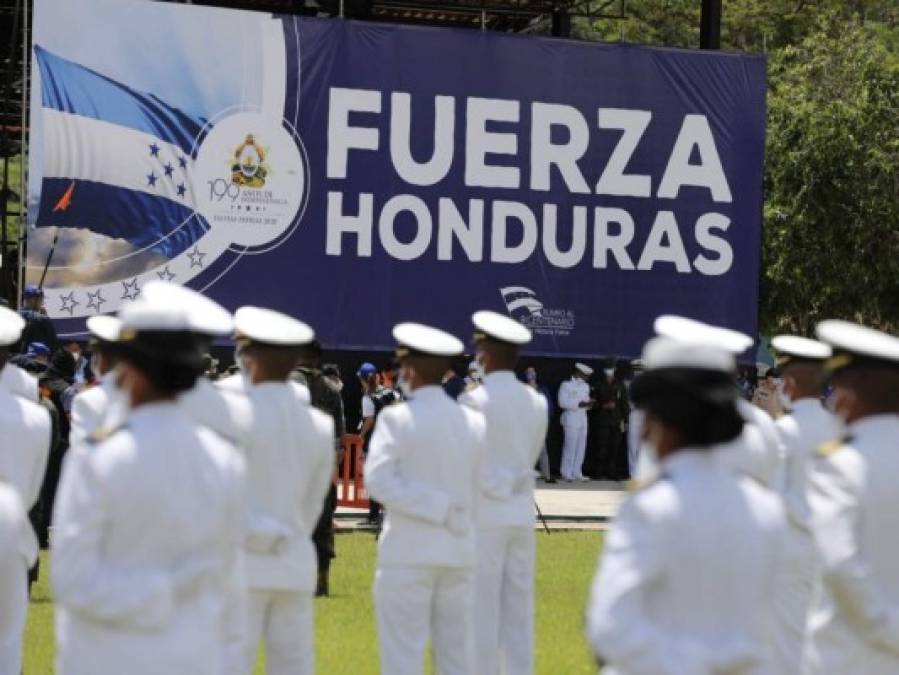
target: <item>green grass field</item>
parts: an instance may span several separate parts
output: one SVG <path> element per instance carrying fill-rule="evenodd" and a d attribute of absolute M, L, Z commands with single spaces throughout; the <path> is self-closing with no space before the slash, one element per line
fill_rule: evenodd
<path fill-rule="evenodd" d="M 536 672 L 542 675 L 595 675 L 596 668 L 583 636 L 583 618 L 588 590 L 602 542 L 601 534 L 594 532 L 556 532 L 550 535 L 538 534 L 536 642 Z M 323 675 L 366 675 L 379 673 L 371 591 L 375 560 L 375 541 L 371 533 L 342 534 L 337 538 L 338 556 L 332 569 L 332 597 L 316 601 L 316 644 L 317 672 Z M 25 675 L 49 675 L 54 672 L 53 605 L 48 580 L 47 558 L 43 554 L 41 578 L 33 590 L 24 645 Z M 255 673 L 264 673 L 261 656 Z"/>

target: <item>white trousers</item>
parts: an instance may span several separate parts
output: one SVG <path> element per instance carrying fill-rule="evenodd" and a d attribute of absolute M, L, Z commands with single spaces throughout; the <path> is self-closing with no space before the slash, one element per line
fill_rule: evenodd
<path fill-rule="evenodd" d="M 808 620 L 814 598 L 818 564 L 818 554 L 811 534 L 791 524 L 785 537 L 783 553 L 778 571 L 777 588 L 774 596 L 776 620 L 772 648 L 772 673 L 804 673 L 803 664 L 809 641 Z"/>
<path fill-rule="evenodd" d="M 478 529 L 478 557 L 475 604 L 477 675 L 531 675 L 533 671 L 534 595 L 535 536 L 533 526 L 516 526 Z"/>
<path fill-rule="evenodd" d="M 583 477 L 582 468 L 585 457 L 588 426 L 585 414 L 582 419 L 563 424 L 564 436 L 560 473 L 564 479 L 570 480 Z"/>
<path fill-rule="evenodd" d="M 547 447 L 544 442 L 539 458 L 540 471 L 545 480 L 549 480 L 552 476 Z"/>
<path fill-rule="evenodd" d="M 23 557 L 17 550 L 13 550 L 0 561 L 0 674 L 18 675 L 22 669 L 21 651 L 23 634 L 28 606 L 28 591 L 27 570 Z"/>
<path fill-rule="evenodd" d="M 247 613 L 247 632 L 244 664 L 247 675 L 253 672 L 258 646 L 261 640 L 265 643 L 267 675 L 312 675 L 314 671 L 314 613 L 313 596 L 311 592 L 290 591 L 266 591 L 252 590 L 248 592 Z"/>
<path fill-rule="evenodd" d="M 377 568 L 374 585 L 374 595 L 380 654 L 381 675 L 420 675 L 424 669 L 424 655 L 427 643 L 430 638 L 435 670 L 440 675 L 475 675 L 473 612 L 474 573 L 471 568 L 424 566 L 385 566 Z"/>

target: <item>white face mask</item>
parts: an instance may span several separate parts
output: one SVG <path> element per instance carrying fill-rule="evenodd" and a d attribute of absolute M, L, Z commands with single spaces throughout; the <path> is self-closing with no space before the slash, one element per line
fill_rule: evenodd
<path fill-rule="evenodd" d="M 781 378 L 776 381 L 776 392 L 780 405 L 786 410 L 790 410 L 792 406 L 792 399 L 784 392 L 784 382 Z"/>
<path fill-rule="evenodd" d="M 409 399 L 412 395 L 412 390 L 410 385 L 407 379 L 401 374 L 397 381 L 397 387 L 400 391 L 405 399 Z"/>
<path fill-rule="evenodd" d="M 607 378 L 611 378 L 614 374 L 614 369 L 604 369 L 604 372 Z"/>

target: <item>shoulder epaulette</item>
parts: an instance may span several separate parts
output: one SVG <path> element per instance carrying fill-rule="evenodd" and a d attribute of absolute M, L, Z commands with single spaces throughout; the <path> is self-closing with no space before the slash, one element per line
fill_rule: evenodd
<path fill-rule="evenodd" d="M 119 431 L 126 428 L 125 424 L 117 426 L 101 427 L 96 430 L 87 436 L 86 442 L 91 445 L 96 445 L 106 440 Z"/>
<path fill-rule="evenodd" d="M 826 442 L 818 446 L 816 450 L 817 455 L 824 457 L 828 457 L 836 453 L 852 440 L 851 435 L 843 438 Z"/>
<path fill-rule="evenodd" d="M 664 472 L 660 472 L 645 480 L 635 479 L 631 479 L 625 483 L 629 492 L 636 492 L 644 490 L 648 488 L 662 480 L 667 478 L 667 476 Z"/>

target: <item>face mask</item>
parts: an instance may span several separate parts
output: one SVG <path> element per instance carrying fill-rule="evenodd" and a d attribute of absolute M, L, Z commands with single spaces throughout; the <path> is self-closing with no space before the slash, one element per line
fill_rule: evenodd
<path fill-rule="evenodd" d="M 611 378 L 614 374 L 614 369 L 605 369 L 604 372 L 607 378 Z"/>
<path fill-rule="evenodd" d="M 784 392 L 784 382 L 781 378 L 776 381 L 776 392 L 779 403 L 785 410 L 789 410 L 792 406 L 792 399 Z"/>
<path fill-rule="evenodd" d="M 397 382 L 397 386 L 400 391 L 405 399 L 411 398 L 412 394 L 412 389 L 407 379 L 401 374 Z"/>
<path fill-rule="evenodd" d="M 790 410 L 792 407 L 792 399 L 788 395 L 781 391 L 779 391 L 777 395 L 781 406 L 786 410 Z"/>

